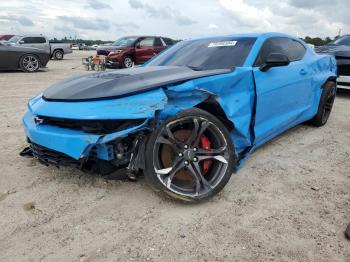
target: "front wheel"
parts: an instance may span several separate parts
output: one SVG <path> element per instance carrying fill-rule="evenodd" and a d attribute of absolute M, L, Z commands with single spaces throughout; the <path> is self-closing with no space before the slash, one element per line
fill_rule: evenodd
<path fill-rule="evenodd" d="M 127 56 L 125 57 L 124 57 L 123 61 L 123 65 L 121 65 L 125 68 L 130 68 L 134 66 L 134 62 L 132 57 L 131 56 Z"/>
<path fill-rule="evenodd" d="M 336 83 L 332 81 L 328 81 L 324 86 L 323 89 L 319 104 L 318 110 L 316 116 L 311 120 L 311 124 L 318 127 L 322 126 L 326 124 L 328 120 L 333 107 L 334 102 L 336 95 Z"/>
<path fill-rule="evenodd" d="M 145 178 L 154 189 L 158 191 L 162 191 L 173 197 L 187 201 L 198 201 L 210 198 L 222 190 L 231 177 L 233 166 L 236 162 L 235 151 L 228 130 L 217 118 L 205 111 L 198 109 L 191 109 L 181 113 L 164 121 L 150 136 L 147 144 L 146 155 L 146 167 Z"/>

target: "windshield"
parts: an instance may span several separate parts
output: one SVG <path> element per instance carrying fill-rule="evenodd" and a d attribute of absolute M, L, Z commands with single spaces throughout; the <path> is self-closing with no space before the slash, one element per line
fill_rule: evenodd
<path fill-rule="evenodd" d="M 14 36 L 12 37 L 7 41 L 11 43 L 16 43 L 23 37 L 19 36 Z"/>
<path fill-rule="evenodd" d="M 226 69 L 227 68 L 231 69 L 235 67 L 239 67 L 243 65 L 256 39 L 251 37 L 241 38 L 229 38 L 216 38 L 208 39 L 190 40 L 181 42 L 161 54 L 148 63 L 147 66 L 187 66 L 194 70 Z"/>
<path fill-rule="evenodd" d="M 343 37 L 345 38 L 340 38 L 334 41 L 333 44 L 340 45 L 346 45 L 350 46 L 350 37 Z"/>
<path fill-rule="evenodd" d="M 133 46 L 135 42 L 137 39 L 137 37 L 125 37 L 121 38 L 115 41 L 112 45 L 114 46 L 129 47 Z"/>

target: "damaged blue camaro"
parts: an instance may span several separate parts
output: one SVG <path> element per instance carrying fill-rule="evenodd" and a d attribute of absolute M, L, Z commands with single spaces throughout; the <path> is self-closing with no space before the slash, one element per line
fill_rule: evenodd
<path fill-rule="evenodd" d="M 284 34 L 266 33 L 208 37 L 183 41 L 163 52 L 141 67 L 84 75 L 70 78 L 51 86 L 28 103 L 28 111 L 22 120 L 29 145 L 21 154 L 35 157 L 43 164 L 75 166 L 83 170 L 107 176 L 117 173 L 133 177 L 143 173 L 150 185 L 158 191 L 163 191 L 174 197 L 190 201 L 200 200 L 213 196 L 223 188 L 232 174 L 257 147 L 288 129 L 301 123 L 308 122 L 316 126 L 323 126 L 328 120 L 336 94 L 336 62 L 333 56 L 315 54 L 304 42 Z"/>

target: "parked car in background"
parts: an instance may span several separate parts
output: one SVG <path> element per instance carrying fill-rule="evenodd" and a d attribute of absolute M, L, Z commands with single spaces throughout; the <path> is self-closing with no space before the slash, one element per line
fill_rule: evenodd
<path fill-rule="evenodd" d="M 315 50 L 317 53 L 334 55 L 336 59 L 337 63 L 338 73 L 338 77 L 337 81 L 338 83 L 337 87 L 341 89 L 350 89 L 350 35 L 346 35 L 341 37 L 327 45 L 316 48 Z"/>
<path fill-rule="evenodd" d="M 50 59 L 50 53 L 44 50 L 34 48 L 18 46 L 0 42 L 0 70 L 15 70 L 20 69 L 25 72 L 33 72 L 38 71 L 40 67 L 45 67 Z"/>
<path fill-rule="evenodd" d="M 0 35 L 0 41 L 7 41 L 15 35 Z"/>
<path fill-rule="evenodd" d="M 79 45 L 77 44 L 72 44 L 71 47 L 72 50 L 79 50 Z"/>
<path fill-rule="evenodd" d="M 79 46 L 79 50 L 96 50 L 97 45 L 95 46 L 96 47 L 87 45 L 84 43 L 80 43 Z"/>
<path fill-rule="evenodd" d="M 50 53 L 51 54 L 51 58 L 53 58 L 57 60 L 62 60 L 66 54 L 72 53 L 71 44 L 67 43 L 50 43 L 48 39 L 45 37 L 41 35 L 28 35 L 24 36 L 18 35 L 14 35 L 8 42 L 14 45 L 26 47 L 30 47 L 40 49 Z"/>
<path fill-rule="evenodd" d="M 164 37 L 148 36 L 130 36 L 121 38 L 116 41 L 110 46 L 99 46 L 97 49 L 97 55 L 106 55 L 106 62 L 108 67 L 116 67 L 129 68 L 136 64 L 142 64 L 169 46 L 173 45 L 174 41 L 172 39 Z"/>
<path fill-rule="evenodd" d="M 232 175 L 255 149 L 294 126 L 307 122 L 317 126 L 325 125 L 330 115 L 336 93 L 336 62 L 333 56 L 317 54 L 301 40 L 284 34 L 268 33 L 264 34 L 246 34 L 209 37 L 183 41 L 164 51 L 144 66 L 73 77 L 55 84 L 28 102 L 28 110 L 22 120 L 29 145 L 21 154 L 37 158 L 44 165 L 70 165 L 85 170 L 107 175 L 118 170 L 120 174 L 128 174 L 133 177 L 142 172 L 151 186 L 158 191 L 162 191 L 173 197 L 188 201 L 199 201 L 213 196 L 222 190 Z"/>

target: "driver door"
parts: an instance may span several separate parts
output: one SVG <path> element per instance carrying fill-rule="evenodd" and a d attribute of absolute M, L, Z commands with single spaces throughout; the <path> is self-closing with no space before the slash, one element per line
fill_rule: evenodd
<path fill-rule="evenodd" d="M 256 86 L 257 98 L 254 133 L 255 131 L 255 144 L 259 145 L 270 139 L 294 125 L 299 124 L 300 120 L 305 112 L 311 108 L 314 94 L 311 83 L 311 73 L 303 58 L 306 52 L 306 48 L 300 43 L 292 39 L 279 37 L 281 38 L 271 38 L 266 41 L 261 49 L 254 66 L 253 70 Z M 260 67 L 271 53 L 278 53 L 286 55 L 290 59 L 290 64 L 286 66 L 273 67 L 265 72 L 261 71 Z"/>

